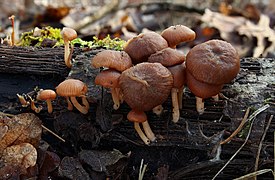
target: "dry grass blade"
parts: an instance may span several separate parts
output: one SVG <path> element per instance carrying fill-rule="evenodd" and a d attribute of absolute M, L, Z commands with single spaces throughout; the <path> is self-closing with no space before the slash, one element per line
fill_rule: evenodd
<path fill-rule="evenodd" d="M 271 115 L 269 119 L 266 127 L 261 138 L 258 149 L 255 163 L 254 170 L 255 171 L 259 170 L 258 169 L 259 157 L 260 159 L 260 154 L 262 147 L 264 139 L 266 135 L 267 131 L 268 130 L 270 125 L 273 118 L 273 115 Z"/>
<path fill-rule="evenodd" d="M 216 174 L 212 179 L 213 180 L 224 170 L 229 163 L 233 160 L 236 155 L 240 152 L 247 142 L 250 136 L 254 122 L 256 116 L 271 106 L 267 104 L 267 105 L 264 106 L 255 111 L 254 113 L 250 115 L 247 121 L 250 122 L 251 120 L 251 125 L 248 132 L 247 136 L 244 142 L 241 147 L 237 150 L 227 162 Z"/>
<path fill-rule="evenodd" d="M 250 111 L 250 108 L 247 108 L 246 112 L 240 124 L 236 130 L 226 139 L 224 141 L 220 142 L 221 145 L 226 143 L 228 142 L 241 131 L 243 126 L 247 121 L 248 116 Z"/>
<path fill-rule="evenodd" d="M 259 175 L 264 174 L 268 172 L 269 172 L 273 173 L 273 175 L 274 177 L 274 173 L 273 172 L 272 169 L 265 169 L 261 170 L 247 174 L 243 176 L 233 179 L 235 180 L 239 180 L 250 179 Z"/>

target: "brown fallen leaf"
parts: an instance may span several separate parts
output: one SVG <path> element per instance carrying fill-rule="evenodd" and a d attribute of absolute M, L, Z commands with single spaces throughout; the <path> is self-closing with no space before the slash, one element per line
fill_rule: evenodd
<path fill-rule="evenodd" d="M 42 131 L 41 122 L 37 116 L 31 113 L 23 113 L 14 116 L 10 118 L 4 115 L 0 115 L 0 138 L 0 151 L 0 155 L 8 146 L 21 144 L 22 143 L 29 143 L 36 147 L 38 147 L 41 136 Z"/>
<path fill-rule="evenodd" d="M 8 147 L 3 150 L 2 155 L 0 159 L 0 163 L 4 165 L 4 167 L 10 167 L 8 166 L 15 167 L 20 167 L 18 174 L 25 173 L 27 168 L 34 166 L 36 164 L 37 156 L 37 152 L 35 148 L 35 147 L 28 143 L 21 143 L 21 144 Z M 1 175 L 1 171 L 0 169 L 0 173 Z"/>

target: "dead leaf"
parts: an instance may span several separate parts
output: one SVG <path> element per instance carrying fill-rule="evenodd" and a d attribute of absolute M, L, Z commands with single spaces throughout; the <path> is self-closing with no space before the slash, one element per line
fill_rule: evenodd
<path fill-rule="evenodd" d="M 6 127 L 2 127 L 3 132 L 5 132 L 7 127 L 9 128 L 8 129 L 6 133 L 1 135 L 3 135 L 3 136 L 0 140 L 0 153 L 4 151 L 8 146 L 21 144 L 22 143 L 29 143 L 36 147 L 37 147 L 41 138 L 42 129 L 41 124 L 41 122 L 37 116 L 31 113 L 23 113 L 21 114 L 13 116 L 15 117 L 10 118 L 2 116 L 0 120 L 2 126 L 6 126 Z"/>
<path fill-rule="evenodd" d="M 1 162 L 6 166 L 16 167 L 20 167 L 20 172 L 22 173 L 26 172 L 26 169 L 35 165 L 36 164 L 37 156 L 37 152 L 35 148 L 35 147 L 28 143 L 21 143 L 21 144 L 8 147 L 4 150 L 3 149 L 2 155 L 0 161 Z"/>

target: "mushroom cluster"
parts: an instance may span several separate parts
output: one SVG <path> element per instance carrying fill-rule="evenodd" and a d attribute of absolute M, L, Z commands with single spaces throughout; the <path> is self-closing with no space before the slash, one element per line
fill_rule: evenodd
<path fill-rule="evenodd" d="M 221 40 L 210 40 L 200 44 L 193 47 L 188 53 L 186 57 L 186 65 L 187 85 L 192 93 L 196 96 L 196 106 L 198 113 L 202 114 L 204 111 L 204 106 L 203 99 L 208 98 L 213 96 L 216 101 L 218 98 L 218 94 L 222 88 L 225 83 L 228 83 L 234 79 L 238 73 L 240 69 L 240 60 L 237 52 L 231 44 Z"/>

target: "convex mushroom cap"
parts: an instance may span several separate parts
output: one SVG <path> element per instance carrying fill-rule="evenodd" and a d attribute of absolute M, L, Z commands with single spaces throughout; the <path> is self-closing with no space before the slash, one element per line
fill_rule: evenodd
<path fill-rule="evenodd" d="M 186 42 L 194 40 L 196 36 L 195 32 L 191 29 L 183 25 L 174 25 L 176 26 L 171 26 L 162 31 L 161 35 L 168 43 L 169 47 L 174 48 L 176 48 L 177 45 L 183 42 Z"/>
<path fill-rule="evenodd" d="M 235 78 L 238 73 L 240 69 L 240 60 L 237 52 L 231 44 L 221 40 L 210 40 L 206 42 L 195 46 L 188 53 L 186 59 L 186 66 L 187 72 L 191 75 L 197 80 L 204 83 L 218 85 L 228 83 Z"/>
<path fill-rule="evenodd" d="M 130 57 L 126 52 L 122 51 L 109 50 L 105 50 L 96 54 L 91 61 L 91 65 L 96 68 L 104 67 L 112 69 L 116 69 L 116 70 L 121 72 L 127 69 L 132 66 L 132 61 Z"/>
<path fill-rule="evenodd" d="M 52 105 L 51 101 L 55 99 L 56 98 L 56 94 L 55 91 L 48 89 L 46 90 L 40 90 L 37 95 L 36 99 L 38 100 L 42 100 L 46 101 L 49 114 L 50 113 L 52 113 L 53 109 L 52 110 Z"/>
<path fill-rule="evenodd" d="M 125 44 L 124 50 L 127 54 L 128 53 L 132 60 L 133 64 L 136 64 L 147 61 L 147 59 L 150 55 L 155 53 L 156 52 L 168 47 L 168 43 L 167 42 L 162 36 L 155 32 L 149 32 L 145 33 L 142 33 L 135 37 L 127 41 L 126 46 Z"/>
<path fill-rule="evenodd" d="M 71 110 L 72 110 L 72 105 L 70 104 L 69 97 L 75 107 L 81 112 L 84 114 L 86 114 L 88 113 L 89 105 L 85 95 L 86 94 L 88 89 L 86 84 L 81 81 L 77 79 L 67 79 L 59 84 L 56 88 L 56 92 L 59 96 L 63 96 L 67 98 L 68 105 L 68 109 Z M 82 97 L 82 103 L 84 106 L 81 105 L 77 102 L 76 97 Z"/>

